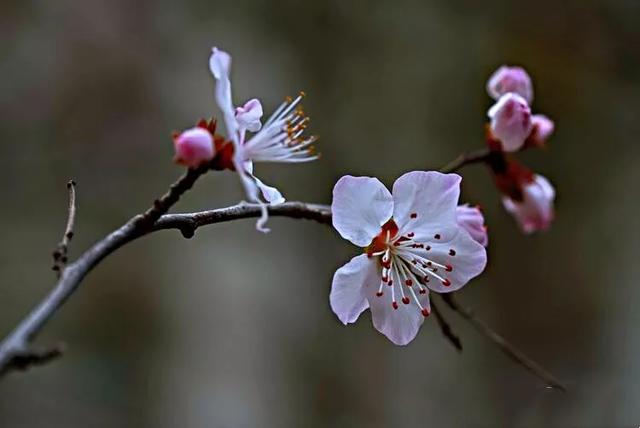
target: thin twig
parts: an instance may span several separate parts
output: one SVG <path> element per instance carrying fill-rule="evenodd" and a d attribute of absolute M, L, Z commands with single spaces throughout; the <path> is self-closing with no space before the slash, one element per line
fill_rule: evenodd
<path fill-rule="evenodd" d="M 460 339 L 453 331 L 450 325 L 444 317 L 442 313 L 438 308 L 435 302 L 431 299 L 430 305 L 433 313 L 434 313 L 442 334 L 460 353 L 463 349 L 462 343 Z"/>
<path fill-rule="evenodd" d="M 521 366 L 540 379 L 550 388 L 566 391 L 565 386 L 553 375 L 541 366 L 512 345 L 504 338 L 493 330 L 486 324 L 475 316 L 472 309 L 463 306 L 458 303 L 453 295 L 449 293 L 440 295 L 450 308 L 458 313 L 465 319 L 471 323 L 480 333 L 501 349 L 504 353 Z"/>
<path fill-rule="evenodd" d="M 455 159 L 440 169 L 440 172 L 447 173 L 452 173 L 457 171 L 464 166 L 471 164 L 478 163 L 482 163 L 486 161 L 489 157 L 491 152 L 488 148 L 484 148 L 471 152 L 467 152 L 460 155 Z"/>
<path fill-rule="evenodd" d="M 57 272 L 57 276 L 59 277 L 67 262 L 68 258 L 68 246 L 74 234 L 76 213 L 77 212 L 76 199 L 76 185 L 75 181 L 71 180 L 67 183 L 68 194 L 69 192 L 68 211 L 67 222 L 63 236 L 56 249 L 53 253 L 54 263 L 52 269 Z"/>

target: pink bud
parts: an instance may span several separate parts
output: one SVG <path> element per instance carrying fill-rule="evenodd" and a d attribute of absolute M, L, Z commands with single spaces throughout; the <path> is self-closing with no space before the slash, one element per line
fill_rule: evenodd
<path fill-rule="evenodd" d="M 195 127 L 184 131 L 180 134 L 174 137 L 175 156 L 174 160 L 178 163 L 191 168 L 196 168 L 204 163 L 213 159 L 215 152 L 212 135 L 205 128 Z"/>
<path fill-rule="evenodd" d="M 468 203 L 457 207 L 456 212 L 458 225 L 468 232 L 473 239 L 480 244 L 486 247 L 488 244 L 488 236 L 487 229 L 484 222 L 484 218 L 481 210 L 477 207 L 471 207 Z"/>
<path fill-rule="evenodd" d="M 235 117 L 240 128 L 243 128 L 252 132 L 256 132 L 260 130 L 262 126 L 260 120 L 263 114 L 262 105 L 258 99 L 251 99 L 244 104 L 243 106 L 235 108 Z"/>
<path fill-rule="evenodd" d="M 530 137 L 530 144 L 534 146 L 544 146 L 547 140 L 553 132 L 555 127 L 553 121 L 544 115 L 538 114 L 532 116 L 533 131 Z"/>
<path fill-rule="evenodd" d="M 533 100 L 533 91 L 531 79 L 527 73 L 523 68 L 519 67 L 502 66 L 496 71 L 492 75 L 489 79 L 487 85 L 487 91 L 491 97 L 497 100 L 504 95 L 510 92 L 515 93 L 521 96 L 530 104 Z"/>
<path fill-rule="evenodd" d="M 522 190 L 523 200 L 520 202 L 515 201 L 508 197 L 503 197 L 503 204 L 506 210 L 514 216 L 518 222 L 523 232 L 527 234 L 548 229 L 554 217 L 554 210 L 553 203 L 555 196 L 555 191 L 553 187 L 545 177 L 539 175 L 535 175 L 532 181 L 524 185 Z"/>
<path fill-rule="evenodd" d="M 533 127 L 531 117 L 531 111 L 525 99 L 514 93 L 508 93 L 500 98 L 496 104 L 489 109 L 488 115 L 491 120 L 491 130 L 493 134 L 502 144 L 503 150 L 507 152 L 514 152 L 520 149 L 531 132 Z"/>

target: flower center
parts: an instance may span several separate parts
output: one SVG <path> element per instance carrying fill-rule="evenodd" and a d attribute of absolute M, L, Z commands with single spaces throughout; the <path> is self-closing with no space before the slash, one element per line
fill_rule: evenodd
<path fill-rule="evenodd" d="M 434 260 L 435 254 L 442 255 L 440 251 L 434 251 L 432 246 L 416 240 L 413 232 L 400 233 L 399 227 L 392 218 L 381 227 L 380 232 L 365 249 L 367 257 L 380 257 L 381 272 L 380 284 L 375 296 L 382 298 L 385 294 L 387 288 L 391 297 L 391 304 L 394 309 L 398 309 L 399 305 L 396 299 L 397 294 L 403 304 L 408 305 L 413 301 L 415 305 L 425 317 L 431 313 L 423 304 L 418 296 L 427 294 L 427 285 L 432 281 L 440 281 L 443 286 L 447 287 L 451 286 L 451 281 L 446 275 L 454 270 L 452 259 L 456 255 L 456 251 L 452 248 L 447 251 L 447 264 L 439 263 Z M 433 237 L 433 246 L 442 246 L 436 242 L 443 237 L 437 232 Z M 411 219 L 417 218 L 417 214 L 413 213 Z"/>

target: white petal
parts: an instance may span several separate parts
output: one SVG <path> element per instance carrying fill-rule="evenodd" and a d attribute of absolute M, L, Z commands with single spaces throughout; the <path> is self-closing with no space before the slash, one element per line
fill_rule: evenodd
<path fill-rule="evenodd" d="M 390 219 L 393 211 L 393 198 L 384 185 L 377 178 L 363 177 L 343 176 L 336 184 L 333 189 L 332 214 L 333 225 L 342 237 L 361 247 L 369 245 L 375 236 L 381 232 L 381 226 Z"/>
<path fill-rule="evenodd" d="M 376 329 L 383 334 L 396 345 L 406 345 L 414 339 L 424 321 L 424 317 L 419 306 L 414 301 L 413 297 L 405 285 L 405 295 L 410 298 L 409 304 L 404 304 L 401 300 L 399 288 L 403 286 L 396 276 L 394 280 L 394 288 L 395 298 L 398 305 L 397 309 L 393 308 L 391 287 L 385 284 L 382 289 L 383 295 L 378 297 L 376 293 L 379 287 L 379 282 L 371 285 L 367 285 L 364 290 L 371 310 L 373 324 Z M 428 294 L 417 294 L 422 307 L 430 311 L 430 306 L 429 299 Z"/>
<path fill-rule="evenodd" d="M 226 52 L 213 47 L 209 63 L 211 72 L 216 80 L 215 97 L 217 103 L 222 112 L 229 138 L 236 144 L 238 144 L 238 138 L 237 134 L 238 128 L 232 101 L 231 86 L 230 78 L 231 56 Z"/>
<path fill-rule="evenodd" d="M 254 179 L 264 199 L 272 205 L 280 204 L 285 202 L 285 199 L 281 193 L 274 187 L 269 186 L 265 184 L 260 180 L 257 177 L 253 176 L 253 180 Z"/>
<path fill-rule="evenodd" d="M 355 322 L 361 313 L 369 306 L 364 293 L 364 288 L 367 284 L 373 287 L 377 286 L 380 279 L 378 271 L 377 260 L 368 257 L 364 254 L 355 257 L 349 262 L 336 271 L 333 278 L 332 286 L 330 296 L 330 304 L 333 311 L 344 325 Z"/>
<path fill-rule="evenodd" d="M 397 179 L 393 186 L 394 213 L 393 217 L 399 228 L 401 235 L 410 232 L 415 234 L 415 240 L 419 241 L 432 238 L 436 234 L 440 234 L 445 241 L 452 227 L 456 227 L 456 209 L 459 197 L 461 177 L 456 174 L 444 174 L 433 171 L 426 172 L 422 171 L 414 171 L 406 174 Z"/>

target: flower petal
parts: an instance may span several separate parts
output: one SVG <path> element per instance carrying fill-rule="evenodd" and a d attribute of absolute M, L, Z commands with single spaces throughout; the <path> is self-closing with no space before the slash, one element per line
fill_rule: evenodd
<path fill-rule="evenodd" d="M 285 199 L 281 193 L 274 187 L 269 186 L 265 184 L 260 180 L 257 177 L 253 176 L 253 180 L 254 179 L 264 199 L 272 205 L 280 204 L 285 202 Z"/>
<path fill-rule="evenodd" d="M 259 100 L 254 98 L 248 101 L 242 106 L 235 109 L 235 117 L 240 128 L 245 129 L 251 132 L 256 132 L 260 130 L 262 125 L 260 121 L 263 114 L 262 104 Z"/>
<path fill-rule="evenodd" d="M 456 221 L 456 209 L 459 197 L 461 177 L 456 174 L 445 174 L 433 171 L 426 172 L 422 171 L 414 171 L 405 174 L 396 180 L 393 186 L 394 211 L 393 217 L 400 230 L 401 235 L 411 231 L 415 236 L 416 241 L 432 238 L 435 234 L 439 234 L 446 238 L 448 229 L 457 228 Z"/>
<path fill-rule="evenodd" d="M 458 225 L 468 232 L 473 239 L 485 247 L 488 245 L 488 236 L 487 229 L 484 222 L 484 217 L 479 207 L 471 207 L 468 203 L 457 207 L 456 211 L 457 213 L 457 221 Z"/>
<path fill-rule="evenodd" d="M 485 247 L 476 241 L 463 229 L 459 228 L 457 232 L 450 241 L 444 242 L 433 240 L 427 243 L 427 247 L 421 251 L 420 255 L 447 268 L 437 268 L 436 275 L 428 275 L 427 287 L 438 293 L 445 293 L 460 290 L 468 281 L 482 273 L 486 266 L 487 256 Z"/>
<path fill-rule="evenodd" d="M 394 274 L 394 294 L 396 301 L 396 306 L 393 305 L 391 287 L 387 285 L 383 285 L 383 293 L 380 297 L 375 293 L 379 290 L 380 278 L 376 283 L 366 284 L 364 291 L 368 301 L 372 316 L 372 320 L 374 327 L 396 345 L 406 345 L 414 339 L 418 332 L 423 322 L 425 317 L 422 313 L 420 308 L 415 302 L 409 290 L 407 288 L 406 296 L 410 299 L 408 304 L 402 303 L 399 287 L 402 287 L 400 279 Z M 430 312 L 430 305 L 428 293 L 424 294 L 416 294 L 423 308 Z"/>
<path fill-rule="evenodd" d="M 373 239 L 381 230 L 381 226 L 390 219 L 393 211 L 393 198 L 384 185 L 377 178 L 363 177 L 343 176 L 336 184 L 333 189 L 332 214 L 333 225 L 342 237 L 361 247 L 369 245 Z"/>
<path fill-rule="evenodd" d="M 231 86 L 230 77 L 229 79 L 231 64 L 231 56 L 226 52 L 214 47 L 209 62 L 211 72 L 216 80 L 215 97 L 217 103 L 222 112 L 229 138 L 236 144 L 238 144 L 238 124 L 236 120 L 232 101 Z"/>
<path fill-rule="evenodd" d="M 365 286 L 376 287 L 380 279 L 378 272 L 377 261 L 363 254 L 353 258 L 353 259 L 339 269 L 334 274 L 330 296 L 330 304 L 333 311 L 344 325 L 355 322 L 361 313 L 369 307 L 364 291 Z"/>

